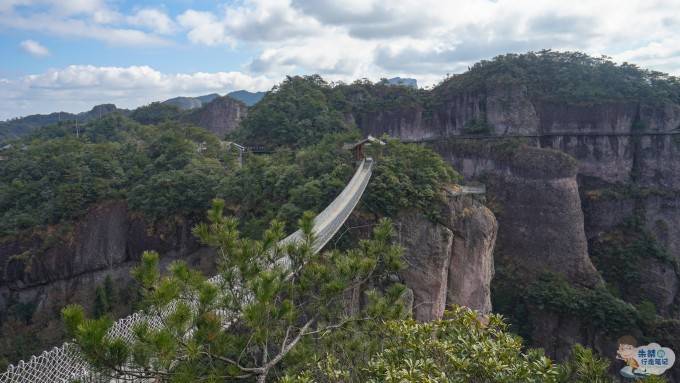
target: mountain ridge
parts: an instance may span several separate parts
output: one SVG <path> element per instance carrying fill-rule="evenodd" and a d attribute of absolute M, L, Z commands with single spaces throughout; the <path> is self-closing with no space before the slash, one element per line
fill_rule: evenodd
<path fill-rule="evenodd" d="M 76 113 L 72 113 L 60 111 L 47 114 L 36 114 L 19 117 L 0 122 L 0 142 L 22 137 L 41 127 L 61 123 L 72 122 L 75 130 L 75 124 L 87 123 L 95 119 L 100 118 L 112 113 L 117 112 L 127 116 L 135 111 L 148 105 L 141 106 L 134 109 L 122 109 L 111 103 L 95 105 L 90 111 Z M 213 93 L 196 97 L 180 96 L 162 101 L 159 104 L 174 106 L 183 112 L 190 111 L 206 106 L 216 99 L 223 97 L 228 97 L 241 102 L 248 107 L 252 107 L 263 98 L 266 92 L 252 92 L 244 90 L 237 90 L 222 96 L 217 93 Z"/>

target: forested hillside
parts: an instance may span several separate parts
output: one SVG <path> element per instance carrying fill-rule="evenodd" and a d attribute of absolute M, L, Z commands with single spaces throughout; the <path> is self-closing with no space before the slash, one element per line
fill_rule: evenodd
<path fill-rule="evenodd" d="M 269 155 L 247 154 L 242 167 L 238 166 L 237 153 L 212 133 L 183 121 L 172 106 L 154 103 L 127 116 L 115 113 L 84 125 L 77 134 L 68 126 L 58 124 L 40 129 L 26 137 L 12 142 L 2 153 L 0 164 L 0 209 L 2 216 L 0 247 L 8 253 L 2 253 L 3 311 L 1 317 L 4 355 L 10 363 L 36 352 L 59 339 L 61 332 L 45 325 L 46 306 L 33 291 L 46 283 L 67 281 L 75 271 L 50 272 L 51 258 L 69 259 L 71 246 L 79 247 L 83 229 L 82 220 L 91 220 L 92 212 L 107 211 L 123 203 L 132 226 L 117 241 L 123 241 L 120 258 L 129 265 L 141 256 L 130 248 L 145 245 L 137 239 L 137 222 L 144 222 L 149 243 L 185 240 L 172 239 L 185 222 L 199 222 L 214 197 L 226 200 L 226 211 L 237 218 L 244 235 L 259 239 L 272 219 L 279 219 L 290 232 L 304 211 L 319 211 L 337 195 L 353 172 L 354 162 L 349 151 L 341 149 L 343 144 L 361 137 L 353 125 L 336 120 L 337 126 L 324 121 L 317 132 L 298 142 L 299 134 L 308 134 L 300 127 L 273 138 L 264 136 L 251 142 L 278 149 Z M 373 154 L 380 158 L 362 208 L 369 214 L 379 216 L 414 207 L 433 215 L 442 185 L 457 181 L 456 173 L 430 150 L 389 140 L 387 146 Z M 254 109 L 247 121 L 256 121 L 267 115 L 273 125 L 307 126 L 308 100 L 333 89 L 317 77 L 289 79 Z M 83 272 L 105 272 L 119 261 L 97 262 L 96 250 L 85 245 L 82 256 L 94 259 L 76 267 Z M 77 295 L 92 296 L 84 304 L 91 309 L 104 306 L 107 312 L 120 312 L 118 308 L 102 303 L 102 293 L 95 294 L 93 285 L 91 292 Z M 340 113 L 322 97 L 314 107 L 334 115 Z M 245 123 L 239 135 L 257 137 L 250 131 L 252 123 Z M 293 104 L 284 114 L 276 111 L 275 106 L 285 102 Z M 26 342 L 28 332 L 37 331 L 43 335 Z M 187 244 L 180 248 L 194 249 L 195 245 Z M 131 301 L 119 302 L 129 309 Z"/>
<path fill-rule="evenodd" d="M 454 375 L 456 381 L 610 382 L 623 362 L 608 363 L 615 357 L 620 336 L 634 337 L 640 344 L 655 341 L 680 350 L 680 243 L 677 238 L 680 155 L 676 134 L 680 124 L 680 81 L 672 76 L 577 53 L 544 51 L 519 55 L 509 54 L 475 64 L 465 73 L 449 77 L 430 90 L 359 80 L 350 84 L 330 84 L 318 75 L 288 77 L 250 108 L 225 96 L 191 111 L 156 102 L 127 114 L 113 113 L 81 125 L 76 133 L 70 125 L 58 124 L 38 129 L 0 151 L 0 296 L 1 354 L 9 364 L 66 337 L 52 319 L 65 304 L 81 304 L 65 311 L 70 336 L 91 347 L 93 361 L 111 367 L 98 349 L 134 354 L 142 365 L 177 354 L 187 355 L 211 343 L 228 360 L 216 366 L 200 355 L 201 364 L 183 363 L 174 372 L 181 382 L 218 374 L 260 376 L 263 370 L 254 370 L 268 353 L 267 338 L 285 345 L 289 323 L 296 332 L 317 312 L 327 321 L 313 322 L 328 327 L 266 372 L 285 382 L 338 381 L 438 381 Z M 241 256 L 228 265 L 252 276 L 258 299 L 236 334 L 214 329 L 214 318 L 181 316 L 163 332 L 148 332 L 132 350 L 96 337 L 110 324 L 108 316 L 121 315 L 135 307 L 163 303 L 181 294 L 205 294 L 206 306 L 222 305 L 200 275 L 171 262 L 181 260 L 209 272 L 216 270 L 214 254 L 229 248 Z M 357 162 L 342 145 L 369 135 L 382 137 L 386 143 L 365 148 L 377 160 L 366 194 L 329 252 L 319 257 L 293 281 L 256 266 L 277 237 L 309 224 L 310 213 L 322 210 L 344 187 Z M 345 298 L 359 304 L 354 314 L 367 314 L 376 323 L 338 323 Z M 186 330 L 186 321 L 201 323 L 193 345 L 167 340 Z M 504 314 L 506 322 L 455 307 L 461 301 Z M 485 196 L 460 198 L 462 181 L 486 184 Z M 229 141 L 263 149 L 262 153 L 246 152 L 241 167 Z M 252 363 L 232 364 L 242 349 L 254 356 Z M 61 292 L 58 309 L 45 303 L 53 290 Z M 158 271 L 171 264 L 171 276 L 163 280 Z M 208 219 L 220 225 L 198 226 L 212 206 Z M 287 294 L 300 291 L 297 302 L 293 309 Z M 366 277 L 361 283 L 351 278 L 349 270 Z M 251 349 L 244 345 L 251 337 L 259 343 Z M 324 307 L 318 296 L 338 305 Z M 118 284 L 130 288 L 107 293 Z M 388 247 L 385 237 L 402 246 Z M 269 327 L 263 315 L 277 320 Z M 544 354 L 565 364 L 556 366 Z M 596 350 L 573 347 L 578 342 Z M 471 363 L 469 349 L 479 354 Z M 443 320 L 444 307 L 453 308 Z M 82 322 L 90 314 L 99 319 Z M 677 368 L 668 375 L 677 380 Z"/>

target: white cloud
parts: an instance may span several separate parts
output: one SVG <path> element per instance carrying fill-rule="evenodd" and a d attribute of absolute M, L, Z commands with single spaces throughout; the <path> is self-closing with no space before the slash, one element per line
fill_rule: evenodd
<path fill-rule="evenodd" d="M 128 106 L 194 91 L 198 94 L 231 84 L 236 88 L 264 89 L 256 84 L 272 85 L 271 79 L 281 79 L 290 74 L 319 73 L 328 79 L 348 81 L 364 77 L 374 80 L 391 76 L 415 77 L 421 85 L 433 85 L 447 74 L 461 72 L 474 62 L 500 54 L 542 49 L 579 50 L 594 55 L 608 55 L 619 61 L 630 61 L 649 68 L 680 74 L 680 2 L 676 0 L 576 0 L 570 1 L 496 0 L 456 1 L 426 0 L 233 0 L 215 8 L 185 9 L 169 15 L 164 8 L 139 7 L 125 14 L 115 7 L 119 0 L 0 0 L 0 29 L 15 29 L 103 41 L 109 43 L 141 46 L 186 43 L 212 47 L 205 49 L 225 50 L 229 46 L 251 54 L 241 68 L 244 72 L 199 73 L 175 75 L 165 74 L 144 66 L 123 68 L 91 67 L 69 67 L 3 84 L 3 89 L 11 88 L 12 102 L 29 102 L 28 95 L 36 97 L 37 109 L 50 104 L 46 101 L 62 97 L 80 105 L 111 101 Z M 124 77 L 129 85 L 118 83 Z M 17 110 L 34 111 L 17 106 Z"/>
<path fill-rule="evenodd" d="M 680 74 L 680 52 L 677 31 L 680 27 L 680 2 L 669 0 L 642 1 L 592 0 L 558 1 L 510 0 L 460 2 L 430 0 L 350 0 L 343 2 L 327 0 L 261 0 L 241 2 L 225 8 L 224 14 L 233 17 L 221 19 L 226 31 L 240 42 L 246 40 L 233 25 L 258 27 L 257 39 L 251 38 L 262 50 L 250 63 L 250 69 L 262 73 L 326 73 L 331 78 L 347 79 L 347 74 L 375 79 L 384 76 L 400 75 L 418 78 L 420 83 L 431 84 L 446 74 L 460 72 L 476 61 L 493 57 L 500 54 L 550 48 L 560 50 L 580 50 L 595 55 L 607 54 L 618 60 L 635 60 L 642 65 Z M 274 6 L 281 20 L 301 20 L 309 33 L 269 33 L 281 29 L 286 23 L 260 23 Z"/>
<path fill-rule="evenodd" d="M 49 50 L 38 42 L 33 40 L 25 40 L 20 43 L 20 47 L 26 52 L 36 57 L 43 57 L 49 55 Z"/>
<path fill-rule="evenodd" d="M 137 45 L 141 46 L 158 45 L 167 45 L 171 43 L 169 40 L 139 30 L 127 28 L 116 28 L 106 27 L 80 19 L 71 18 L 59 19 L 50 14 L 36 14 L 26 17 L 18 15 L 8 15 L 0 14 L 0 26 L 22 30 L 39 32 L 68 37 L 77 37 L 100 40 L 113 45 Z"/>
<path fill-rule="evenodd" d="M 160 45 L 168 45 L 172 43 L 169 39 L 157 35 L 170 32 L 174 26 L 174 22 L 166 15 L 159 10 L 143 9 L 132 15 L 126 17 L 111 7 L 103 0 L 0 0 L 0 29 L 12 29 L 37 32 L 61 36 L 100 40 L 110 44 L 119 45 L 139 45 L 143 46 Z M 140 27 L 144 29 L 151 29 L 151 33 L 133 27 Z M 28 8 L 16 8 L 20 5 Z"/>
<path fill-rule="evenodd" d="M 202 44 L 210 46 L 220 44 L 233 44 L 234 40 L 228 37 L 225 33 L 225 27 L 211 12 L 201 12 L 193 10 L 188 10 L 178 16 L 178 21 L 180 25 L 189 30 L 188 37 L 191 42 L 198 44 Z"/>
<path fill-rule="evenodd" d="M 216 92 L 223 94 L 234 90 L 245 89 L 255 91 L 268 89 L 281 79 L 274 80 L 264 76 L 253 76 L 239 72 L 203 72 L 170 74 L 161 72 L 148 66 L 110 67 L 103 67 L 87 65 L 74 65 L 59 69 L 54 69 L 38 74 L 26 76 L 17 80 L 7 80 L 0 88 L 0 98 L 4 99 L 0 107 L 0 120 L 22 115 L 53 112 L 59 110 L 74 112 L 89 110 L 94 105 L 104 103 L 115 103 L 118 107 L 132 108 L 155 101 L 159 101 L 180 95 L 193 96 Z"/>
<path fill-rule="evenodd" d="M 302 13 L 291 7 L 288 0 L 247 0 L 222 7 L 222 14 L 189 9 L 177 17 L 179 22 L 188 31 L 188 39 L 194 43 L 207 45 L 228 44 L 234 46 L 238 41 L 247 42 L 278 42 L 291 39 L 317 35 L 322 32 L 321 26 L 315 19 Z"/>
<path fill-rule="evenodd" d="M 67 0 L 51 1 L 35 1 L 38 3 L 43 3 L 52 4 L 54 9 L 59 12 L 67 15 L 80 14 L 92 14 L 106 8 L 105 4 L 103 0 Z"/>
<path fill-rule="evenodd" d="M 137 11 L 131 16 L 127 18 L 129 24 L 147 28 L 154 32 L 161 34 L 170 34 L 174 32 L 176 28 L 174 21 L 162 10 L 150 8 L 145 8 Z"/>

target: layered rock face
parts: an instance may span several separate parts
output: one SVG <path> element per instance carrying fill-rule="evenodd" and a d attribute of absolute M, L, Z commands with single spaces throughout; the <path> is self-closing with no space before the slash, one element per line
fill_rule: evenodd
<path fill-rule="evenodd" d="M 95 287 L 102 285 L 106 277 L 110 277 L 120 296 L 121 307 L 116 308 L 116 314 L 123 315 L 129 312 L 135 288 L 130 289 L 132 278 L 129 271 L 137 264 L 142 252 L 146 250 L 157 250 L 161 255 L 162 268 L 173 260 L 181 258 L 204 270 L 209 269 L 208 258 L 205 249 L 200 249 L 190 232 L 192 222 L 177 223 L 174 227 L 154 227 L 130 214 L 124 202 L 110 202 L 94 206 L 74 227 L 64 233 L 53 233 L 54 244 L 50 245 L 50 238 L 28 238 L 23 241 L 0 243 L 0 313 L 4 314 L 16 307 L 31 307 L 27 320 L 29 324 L 21 329 L 30 332 L 32 338 L 37 339 L 37 347 L 61 343 L 63 334 L 59 311 L 67 304 L 78 303 L 91 310 L 95 300 Z M 16 337 L 22 334 L 12 334 Z"/>
<path fill-rule="evenodd" d="M 561 274 L 574 286 L 594 287 L 602 284 L 603 278 L 594 265 L 591 252 L 594 245 L 634 220 L 637 230 L 645 230 L 676 262 L 680 260 L 680 136 L 672 134 L 680 129 L 680 104 L 663 104 L 649 105 L 642 102 L 569 103 L 533 99 L 522 85 L 492 87 L 483 90 L 448 92 L 445 87 L 433 89 L 427 104 L 379 112 L 372 118 L 354 117 L 361 130 L 376 135 L 384 133 L 406 140 L 423 141 L 441 155 L 469 180 L 479 180 L 487 185 L 489 205 L 498 219 L 498 237 L 494 255 L 496 269 L 509 273 L 519 286 L 527 286 L 538 276 L 546 272 Z M 544 347 L 550 356 L 560 359 L 566 357 L 573 343 L 586 344 L 613 358 L 616 350 L 616 342 L 578 318 L 543 311 L 533 307 L 525 313 L 533 346 Z M 667 318 L 679 318 L 680 278 L 677 268 L 663 258 L 644 258 L 639 270 L 644 281 L 637 297 L 620 296 L 635 304 L 645 300 L 653 303 L 657 313 Z M 524 136 L 520 146 L 501 136 Z M 441 291 L 440 285 L 431 286 L 433 293 Z"/>
<path fill-rule="evenodd" d="M 247 106 L 243 103 L 228 96 L 224 96 L 216 98 L 207 104 L 191 113 L 186 118 L 186 120 L 214 133 L 221 138 L 225 136 L 225 134 L 235 130 L 240 122 L 247 115 Z"/>
<path fill-rule="evenodd" d="M 680 212 L 680 136 L 662 134 L 676 131 L 680 126 L 680 104 L 651 105 L 635 102 L 607 102 L 592 104 L 559 103 L 532 99 L 523 84 L 493 87 L 484 91 L 448 93 L 445 88 L 433 90 L 429 108 L 411 105 L 405 108 L 379 111 L 370 116 L 355 116 L 356 123 L 364 132 L 379 135 L 383 133 L 406 140 L 425 140 L 469 180 L 497 174 L 498 187 L 488 189 L 505 201 L 504 207 L 519 208 L 512 214 L 519 219 L 525 219 L 535 228 L 536 217 L 547 217 L 548 212 L 531 209 L 549 200 L 555 200 L 551 216 L 568 221 L 563 227 L 574 227 L 569 243 L 587 257 L 587 247 L 583 242 L 603 234 L 601 221 L 607 220 L 607 230 L 620 225 L 633 214 L 634 208 L 644 216 L 645 225 L 676 259 L 680 260 L 680 247 L 675 238 L 680 238 L 680 226 L 676 222 Z M 471 123 L 484 122 L 489 130 L 484 133 L 492 136 L 523 135 L 529 145 L 565 152 L 577 160 L 574 172 L 567 177 L 555 176 L 559 171 L 546 168 L 546 176 L 555 178 L 546 184 L 536 180 L 526 183 L 526 177 L 516 175 L 517 166 L 513 169 L 498 159 L 498 155 L 468 144 L 481 141 L 472 139 L 457 140 L 457 146 L 445 143 L 448 139 L 464 135 Z M 630 188 L 646 189 L 634 197 L 626 196 L 614 199 L 587 200 L 588 192 L 594 189 Z M 511 249 L 517 249 L 517 254 L 526 251 L 535 236 L 515 231 Z M 499 248 L 512 253 L 503 245 L 504 231 L 517 228 L 513 217 L 511 228 L 504 228 L 503 219 L 499 214 Z M 586 277 L 580 282 L 576 276 L 570 280 L 586 285 L 593 284 L 592 272 L 582 270 L 575 272 Z M 542 166 L 548 157 L 526 158 L 524 167 Z M 534 249 L 549 253 L 554 251 L 545 246 Z M 611 211 L 606 206 L 618 205 L 624 209 Z M 579 192 L 583 198 L 584 208 L 580 206 Z M 529 210 L 520 208 L 525 201 Z M 549 230 L 547 225 L 541 225 L 541 229 Z M 522 197 L 532 195 L 522 203 Z M 540 189 L 542 193 L 530 193 Z"/>
<path fill-rule="evenodd" d="M 483 178 L 486 183 L 491 204 L 494 208 L 499 224 L 496 261 L 511 265 L 522 279 L 531 280 L 546 271 L 562 274 L 574 283 L 592 287 L 602 282 L 589 257 L 576 175 L 577 165 L 570 157 L 556 151 L 529 147 L 520 152 L 505 156 L 496 153 L 471 151 L 463 146 L 443 141 L 432 145 L 436 150 L 468 179 Z"/>
<path fill-rule="evenodd" d="M 405 283 L 413 292 L 413 313 L 416 320 L 427 321 L 441 318 L 447 305 L 454 304 L 463 305 L 484 313 L 491 312 L 490 283 L 494 273 L 493 256 L 497 227 L 495 218 L 489 210 L 471 196 L 461 195 L 456 196 L 448 195 L 441 209 L 441 221 L 433 222 L 417 211 L 409 211 L 401 213 L 396 222 L 400 242 L 405 249 L 405 259 L 407 266 L 400 274 Z"/>

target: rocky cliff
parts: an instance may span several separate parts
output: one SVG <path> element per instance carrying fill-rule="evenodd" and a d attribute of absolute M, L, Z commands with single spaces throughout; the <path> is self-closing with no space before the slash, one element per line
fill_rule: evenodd
<path fill-rule="evenodd" d="M 363 132 L 379 136 L 384 133 L 409 141 L 420 141 L 433 148 L 469 180 L 481 181 L 487 185 L 489 204 L 498 219 L 498 236 L 494 257 L 498 277 L 491 282 L 497 291 L 507 288 L 503 275 L 511 276 L 510 284 L 520 293 L 542 274 L 551 273 L 562 275 L 574 286 L 591 289 L 606 283 L 618 298 L 637 305 L 651 302 L 654 312 L 671 321 L 680 318 L 680 274 L 676 263 L 680 260 L 680 187 L 679 183 L 680 151 L 680 105 L 667 102 L 648 102 L 644 100 L 608 100 L 600 102 L 579 102 L 542 99 L 533 95 L 526 85 L 514 83 L 472 88 L 450 88 L 444 83 L 425 96 L 420 104 L 410 103 L 401 108 L 392 106 L 366 114 L 357 111 L 353 119 Z M 586 320 L 573 315 L 559 314 L 535 307 L 521 306 L 511 313 L 525 323 L 519 331 L 536 346 L 544 347 L 551 357 L 564 358 L 573 343 L 588 344 L 608 356 L 614 357 L 616 335 L 603 333 Z M 647 325 L 647 334 L 678 348 L 677 338 L 653 332 L 656 327 Z M 434 228 L 440 247 L 447 247 L 446 232 Z M 434 298 L 440 295 L 441 286 L 435 283 L 430 286 Z M 446 261 L 433 259 L 433 265 Z"/>
<path fill-rule="evenodd" d="M 448 195 L 441 207 L 440 219 L 435 223 L 416 210 L 402 212 L 396 221 L 399 241 L 405 249 L 405 259 L 407 266 L 400 274 L 405 283 L 413 292 L 413 315 L 418 320 L 426 321 L 441 318 L 447 304 L 464 305 L 484 313 L 491 312 L 490 283 L 494 273 L 493 250 L 496 239 L 497 224 L 493 215 L 485 206 L 469 195 Z"/>
<path fill-rule="evenodd" d="M 468 179 L 483 179 L 487 184 L 490 203 L 496 214 L 499 224 L 496 261 L 513 268 L 518 278 L 530 280 L 547 271 L 563 274 L 572 282 L 588 286 L 594 286 L 600 283 L 600 278 L 588 256 L 586 236 L 584 230 L 584 220 L 576 178 L 577 166 L 573 159 L 557 151 L 531 147 L 525 147 L 505 153 L 496 147 L 479 146 L 475 147 L 450 141 L 433 142 L 433 148 L 438 152 Z"/>
<path fill-rule="evenodd" d="M 223 96 L 214 99 L 208 103 L 184 116 L 183 120 L 197 125 L 212 132 L 221 138 L 238 127 L 239 122 L 247 115 L 247 106 L 242 102 L 228 96 Z"/>
<path fill-rule="evenodd" d="M 152 225 L 130 213 L 124 202 L 113 201 L 93 206 L 82 219 L 72 226 L 64 225 L 52 228 L 48 232 L 18 240 L 0 242 L 0 320 L 2 324 L 0 338 L 9 343 L 0 343 L 3 356 L 10 360 L 26 356 L 63 341 L 63 327 L 60 321 L 60 311 L 66 304 L 77 303 L 91 310 L 95 301 L 95 288 L 102 285 L 107 277 L 111 278 L 120 304 L 114 309 L 116 316 L 125 315 L 132 309 L 131 304 L 136 299 L 130 271 L 137 263 L 142 252 L 146 250 L 155 250 L 162 254 L 162 261 L 164 265 L 175 259 L 184 259 L 205 271 L 210 268 L 205 249 L 201 249 L 190 232 L 193 223 L 184 221 L 163 225 Z M 30 339 L 29 344 L 20 345 L 21 339 Z"/>

